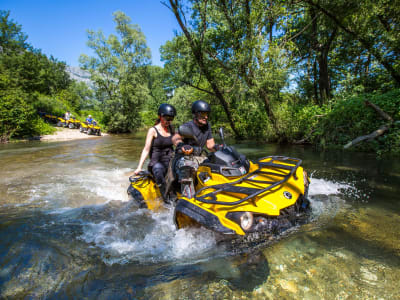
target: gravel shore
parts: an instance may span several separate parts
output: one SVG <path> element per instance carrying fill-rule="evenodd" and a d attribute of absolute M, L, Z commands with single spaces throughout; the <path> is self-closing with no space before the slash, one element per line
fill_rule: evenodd
<path fill-rule="evenodd" d="M 100 136 L 92 135 L 88 135 L 84 133 L 82 133 L 77 129 L 61 128 L 57 128 L 57 130 L 54 134 L 41 136 L 40 139 L 42 141 L 53 141 L 72 140 L 81 139 L 96 138 L 100 138 Z M 106 133 L 101 133 L 101 136 L 105 136 L 109 134 Z"/>

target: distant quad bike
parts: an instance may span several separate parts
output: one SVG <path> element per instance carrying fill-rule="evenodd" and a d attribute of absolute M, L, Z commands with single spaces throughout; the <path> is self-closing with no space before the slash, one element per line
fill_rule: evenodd
<path fill-rule="evenodd" d="M 82 122 L 80 123 L 80 127 L 79 129 L 81 133 L 87 133 L 88 127 L 88 126 L 87 122 Z"/>
<path fill-rule="evenodd" d="M 72 117 L 68 120 L 66 120 L 61 117 L 58 118 L 57 126 L 60 127 L 67 127 L 71 129 L 78 128 L 80 127 L 80 121 L 75 119 L 76 118 Z"/>
<path fill-rule="evenodd" d="M 81 123 L 81 122 L 74 117 L 71 117 L 67 122 L 68 126 L 70 129 L 79 128 Z"/>
<path fill-rule="evenodd" d="M 63 118 L 61 117 L 56 118 L 58 119 L 57 126 L 60 127 L 67 127 L 68 125 L 67 126 L 67 121 Z"/>
<path fill-rule="evenodd" d="M 85 133 L 86 133 L 89 135 L 94 135 L 101 136 L 101 128 L 96 124 L 98 123 L 89 124 L 86 122 L 81 122 L 80 125 L 80 132 Z"/>
<path fill-rule="evenodd" d="M 88 129 L 87 134 L 89 135 L 93 134 L 94 135 L 101 136 L 101 132 L 100 125 L 99 127 L 95 121 L 94 123 L 88 126 Z"/>
<path fill-rule="evenodd" d="M 44 116 L 45 120 L 46 120 L 51 123 L 56 124 L 58 119 L 58 117 L 50 114 L 45 114 Z"/>

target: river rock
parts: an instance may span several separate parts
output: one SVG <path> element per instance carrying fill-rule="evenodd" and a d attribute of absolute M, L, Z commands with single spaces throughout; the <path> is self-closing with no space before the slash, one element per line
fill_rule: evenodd
<path fill-rule="evenodd" d="M 296 283 L 293 281 L 289 281 L 281 279 L 281 280 L 278 281 L 278 283 L 281 287 L 283 289 L 286 291 L 296 294 L 298 293 L 298 289 Z"/>

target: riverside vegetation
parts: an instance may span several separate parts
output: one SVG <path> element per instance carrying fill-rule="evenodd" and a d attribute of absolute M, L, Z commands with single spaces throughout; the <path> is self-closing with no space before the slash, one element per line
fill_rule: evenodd
<path fill-rule="evenodd" d="M 139 26 L 132 23 L 130 18 L 121 11 L 114 12 L 115 33 L 105 37 L 102 31 L 87 30 L 88 46 L 93 50 L 94 56 L 81 55 L 81 68 L 91 73 L 92 87 L 71 80 L 66 72 L 64 63 L 45 55 L 26 42 L 27 38 L 16 21 L 10 19 L 10 11 L 0 11 L 0 135 L 1 141 L 48 133 L 54 129 L 39 118 L 37 110 L 60 115 L 69 109 L 77 117 L 83 118 L 90 113 L 110 133 L 132 132 L 152 125 L 159 104 L 165 102 L 173 104 L 178 110 L 177 124 L 190 119 L 190 104 L 199 97 L 211 103 L 213 110 L 211 119 L 214 129 L 223 126 L 233 137 L 283 143 L 311 144 L 323 148 L 344 147 L 381 154 L 385 153 L 400 154 L 400 2 L 386 0 L 351 2 L 339 0 L 261 1 L 186 1 L 170 0 L 163 2 L 175 17 L 180 30 L 172 40 L 166 42 L 160 49 L 164 67 L 152 66 L 150 49 L 146 46 L 146 39 Z"/>

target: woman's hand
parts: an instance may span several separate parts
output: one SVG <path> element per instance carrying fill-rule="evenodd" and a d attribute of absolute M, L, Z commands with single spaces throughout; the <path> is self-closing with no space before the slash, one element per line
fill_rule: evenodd
<path fill-rule="evenodd" d="M 141 168 L 137 168 L 134 172 L 134 175 L 138 175 L 142 170 Z"/>

